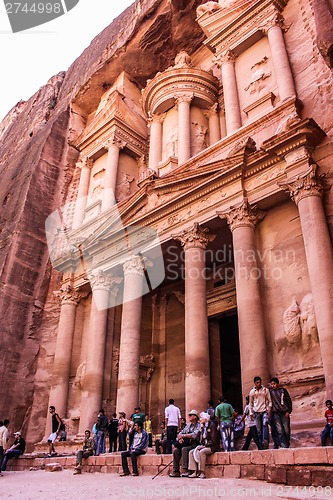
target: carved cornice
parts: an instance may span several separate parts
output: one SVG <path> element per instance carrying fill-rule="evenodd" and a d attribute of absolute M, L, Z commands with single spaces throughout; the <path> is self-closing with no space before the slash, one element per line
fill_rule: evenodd
<path fill-rule="evenodd" d="M 216 235 L 210 233 L 209 228 L 202 228 L 196 221 L 191 228 L 187 230 L 183 230 L 180 234 L 176 235 L 171 235 L 172 238 L 181 242 L 181 244 L 185 251 L 190 248 L 200 248 L 205 250 L 208 244 L 215 239 Z"/>
<path fill-rule="evenodd" d="M 60 289 L 59 291 L 55 291 L 53 292 L 55 297 L 59 298 L 61 301 L 61 305 L 66 304 L 70 304 L 76 306 L 78 305 L 80 301 L 83 296 L 76 290 L 71 286 L 69 285 L 63 285 Z"/>
<path fill-rule="evenodd" d="M 231 231 L 233 231 L 238 228 L 246 226 L 254 229 L 257 223 L 261 221 L 265 216 L 266 212 L 258 210 L 256 206 L 251 207 L 248 202 L 246 197 L 239 206 L 231 206 L 229 212 L 216 212 L 220 217 L 226 219 Z"/>
<path fill-rule="evenodd" d="M 123 264 L 124 276 L 131 275 L 135 275 L 144 276 L 144 272 L 146 268 L 146 261 L 147 259 L 141 256 L 133 256 L 125 261 Z"/>
<path fill-rule="evenodd" d="M 285 183 L 279 183 L 278 185 L 289 193 L 291 198 L 297 206 L 301 199 L 311 196 L 315 196 L 322 197 L 323 193 L 325 189 L 325 179 L 326 174 L 317 175 L 317 168 L 318 168 L 316 164 L 312 164 L 308 170 L 305 173 L 297 175 L 296 177 L 289 182 Z"/>

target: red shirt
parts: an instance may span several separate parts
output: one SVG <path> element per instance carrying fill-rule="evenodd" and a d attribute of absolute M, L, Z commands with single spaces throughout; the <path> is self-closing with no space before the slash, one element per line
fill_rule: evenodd
<path fill-rule="evenodd" d="M 327 420 L 327 424 L 331 426 L 333 425 L 333 409 L 327 409 L 325 412 L 325 417 Z"/>

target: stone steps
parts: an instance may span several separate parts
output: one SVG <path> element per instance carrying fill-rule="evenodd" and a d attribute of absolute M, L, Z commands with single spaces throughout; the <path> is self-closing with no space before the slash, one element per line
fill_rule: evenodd
<path fill-rule="evenodd" d="M 287 449 L 255 451 L 218 452 L 207 458 L 206 474 L 208 478 L 239 478 L 256 479 L 293 486 L 328 486 L 333 487 L 333 447 L 311 447 Z M 75 456 L 60 456 L 49 458 L 36 457 L 35 453 L 12 460 L 8 463 L 8 470 L 26 470 L 32 468 L 45 469 L 46 464 L 57 462 L 64 468 L 72 470 L 75 466 Z M 121 454 L 117 453 L 101 455 L 97 457 L 90 457 L 83 461 L 82 472 L 97 472 L 115 474 L 121 472 Z M 143 475 L 155 475 L 171 462 L 173 456 L 150 454 L 138 457 L 139 473 Z M 169 471 L 168 466 L 162 474 L 166 475 Z"/>

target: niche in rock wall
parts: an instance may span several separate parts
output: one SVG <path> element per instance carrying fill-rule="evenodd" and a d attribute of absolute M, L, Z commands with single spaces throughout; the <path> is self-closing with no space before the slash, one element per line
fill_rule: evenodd
<path fill-rule="evenodd" d="M 278 90 L 272 60 L 271 53 L 267 37 L 264 37 L 252 45 L 237 57 L 235 66 L 240 106 L 242 113 L 242 123 L 244 124 L 258 118 L 259 116 L 272 110 L 278 98 Z"/>

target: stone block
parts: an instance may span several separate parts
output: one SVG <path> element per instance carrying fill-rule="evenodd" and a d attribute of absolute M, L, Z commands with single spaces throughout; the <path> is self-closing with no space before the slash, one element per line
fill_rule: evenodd
<path fill-rule="evenodd" d="M 220 465 L 229 465 L 230 463 L 230 453 L 222 452 L 218 452 L 217 454 L 216 452 L 217 458 L 217 464 Z"/>
<path fill-rule="evenodd" d="M 45 465 L 45 471 L 47 472 L 51 472 L 62 471 L 63 469 L 63 467 L 57 462 L 49 462 L 49 463 Z"/>
<path fill-rule="evenodd" d="M 95 465 L 96 463 L 96 458 L 95 456 L 92 456 L 88 457 L 86 460 L 85 458 L 85 463 L 87 463 L 89 465 Z"/>
<path fill-rule="evenodd" d="M 207 478 L 221 478 L 223 477 L 223 473 L 224 467 L 221 465 L 206 465 L 206 474 Z"/>
<path fill-rule="evenodd" d="M 301 468 L 297 468 L 297 470 L 294 466 L 293 468 L 288 468 L 287 471 L 287 479 L 286 484 L 289 486 L 310 486 L 311 484 L 311 476 L 310 471 L 309 469 Z"/>
<path fill-rule="evenodd" d="M 101 473 L 108 473 L 108 467 L 106 465 L 102 465 L 104 466 L 101 466 Z"/>
<path fill-rule="evenodd" d="M 326 447 L 313 447 L 309 448 L 299 448 L 294 450 L 294 456 L 295 464 L 327 464 L 328 462 Z"/>
<path fill-rule="evenodd" d="M 333 476 L 331 468 L 327 467 L 318 469 L 313 469 L 309 472 L 311 472 L 311 482 L 312 486 L 317 487 L 321 486 L 321 487 L 325 488 L 326 486 L 332 488 L 333 488 Z M 324 497 L 324 493 L 323 491 L 323 495 Z"/>
<path fill-rule="evenodd" d="M 98 466 L 104 466 L 106 462 L 106 457 L 104 456 L 99 456 L 95 457 L 96 459 L 95 464 Z"/>
<path fill-rule="evenodd" d="M 278 483 L 286 484 L 287 478 L 287 472 L 285 467 L 281 466 L 282 467 L 276 466 L 272 466 L 268 465 L 270 466 L 265 467 L 265 479 L 267 482 Z"/>
<path fill-rule="evenodd" d="M 329 464 L 333 464 L 333 447 L 327 447 L 326 449 L 328 460 L 328 462 Z"/>
<path fill-rule="evenodd" d="M 138 464 L 142 466 L 147 466 L 152 464 L 153 457 L 150 455 L 140 455 L 142 456 L 138 456 L 137 459 Z M 128 460 L 130 460 L 129 458 Z"/>
<path fill-rule="evenodd" d="M 253 464 L 258 464 L 273 465 L 274 463 L 274 451 L 272 450 L 255 450 L 251 451 L 251 458 L 250 462 Z"/>
<path fill-rule="evenodd" d="M 241 466 L 239 465 L 225 465 L 223 469 L 223 477 L 226 478 L 240 478 L 240 474 L 241 474 L 240 470 Z"/>
<path fill-rule="evenodd" d="M 107 466 L 113 466 L 114 464 L 114 457 L 113 455 L 110 455 L 106 456 L 105 462 Z"/>
<path fill-rule="evenodd" d="M 248 465 L 241 465 L 241 478 L 253 479 L 264 480 L 265 476 L 265 469 L 264 465 L 256 464 L 250 464 Z"/>
<path fill-rule="evenodd" d="M 230 453 L 230 463 L 233 464 L 247 464 L 251 463 L 251 452 L 247 451 L 237 451 Z"/>
<path fill-rule="evenodd" d="M 273 451 L 273 455 L 274 463 L 277 465 L 294 465 L 295 461 L 294 456 L 294 451 L 295 450 L 287 448 L 289 449 L 281 449 L 275 450 Z"/>
<path fill-rule="evenodd" d="M 114 457 L 114 465 L 117 466 L 121 466 L 122 462 L 121 459 L 121 455 L 118 455 Z"/>
<path fill-rule="evenodd" d="M 140 473 L 145 476 L 149 475 L 152 476 L 153 476 L 158 473 L 158 468 L 152 465 L 145 465 L 140 468 L 139 473 Z"/>
<path fill-rule="evenodd" d="M 72 467 L 74 467 L 76 464 L 76 457 L 66 457 L 65 461 L 65 465 L 67 468 Z"/>

